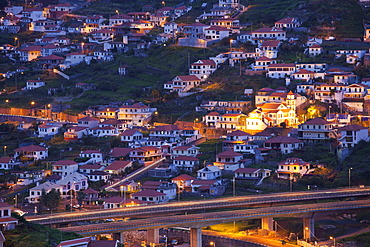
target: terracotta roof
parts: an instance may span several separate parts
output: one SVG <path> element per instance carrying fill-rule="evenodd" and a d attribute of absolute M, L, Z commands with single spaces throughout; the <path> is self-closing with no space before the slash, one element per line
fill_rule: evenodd
<path fill-rule="evenodd" d="M 213 185 L 218 181 L 216 180 L 194 180 L 192 183 L 192 185 Z"/>
<path fill-rule="evenodd" d="M 264 47 L 268 46 L 273 47 L 277 46 L 281 43 L 280 42 L 279 40 L 267 40 L 263 42 L 261 46 Z"/>
<path fill-rule="evenodd" d="M 288 144 L 295 143 L 302 143 L 304 142 L 300 140 L 293 137 L 279 136 L 275 137 L 274 137 L 266 141 L 265 143 L 284 143 Z"/>
<path fill-rule="evenodd" d="M 140 147 L 133 149 L 136 151 L 145 151 L 143 152 L 149 151 L 160 150 L 159 148 L 152 146 L 142 146 L 144 147 Z"/>
<path fill-rule="evenodd" d="M 190 161 L 198 161 L 200 160 L 192 156 L 179 156 L 174 159 L 172 160 Z"/>
<path fill-rule="evenodd" d="M 133 161 L 113 161 L 112 163 L 105 168 L 104 169 L 105 171 L 110 170 L 119 171 L 117 170 L 123 169 L 133 163 L 131 162 Z"/>
<path fill-rule="evenodd" d="M 98 194 L 99 192 L 90 188 L 87 189 L 82 191 L 83 193 L 90 194 Z"/>
<path fill-rule="evenodd" d="M 199 60 L 198 62 L 190 64 L 193 65 L 216 65 L 215 61 L 213 60 Z"/>
<path fill-rule="evenodd" d="M 283 30 L 279 28 L 261 28 L 252 32 L 253 33 L 259 33 L 274 32 L 283 32 Z"/>
<path fill-rule="evenodd" d="M 273 60 L 265 56 L 261 56 L 263 57 L 260 57 L 254 61 L 273 61 Z"/>
<path fill-rule="evenodd" d="M 86 117 L 84 117 L 77 120 L 80 121 L 99 121 L 97 122 L 101 121 L 97 118 L 92 117 L 88 116 Z"/>
<path fill-rule="evenodd" d="M 223 157 L 238 156 L 242 156 L 242 154 L 231 151 L 225 151 L 223 152 L 222 152 L 216 155 L 216 157 Z"/>
<path fill-rule="evenodd" d="M 144 190 L 140 191 L 136 193 L 132 194 L 132 197 L 138 196 L 139 197 L 144 197 L 142 196 L 148 197 L 152 197 L 165 196 L 165 194 L 154 190 Z"/>
<path fill-rule="evenodd" d="M 314 118 L 316 119 L 309 120 L 302 124 L 303 125 L 324 125 L 329 124 L 331 123 L 321 118 Z"/>
<path fill-rule="evenodd" d="M 126 136 L 131 136 L 138 132 L 141 133 L 141 132 L 135 129 L 128 129 L 126 130 L 119 135 Z"/>
<path fill-rule="evenodd" d="M 355 124 L 351 125 L 348 125 L 337 129 L 339 130 L 337 131 L 357 131 L 365 129 L 369 129 L 366 127 L 365 127 Z"/>
<path fill-rule="evenodd" d="M 110 153 L 110 156 L 115 158 L 119 157 L 123 157 L 129 154 L 133 149 L 131 148 L 126 148 L 116 147 L 112 149 Z"/>
<path fill-rule="evenodd" d="M 180 127 L 176 125 L 161 125 L 163 126 L 158 126 L 152 129 L 149 130 L 151 131 L 167 131 L 176 130 L 180 130 Z"/>
<path fill-rule="evenodd" d="M 237 172 L 242 173 L 253 173 L 261 169 L 251 168 L 239 168 L 234 171 L 236 174 Z"/>
<path fill-rule="evenodd" d="M 178 76 L 176 77 L 183 81 L 200 81 L 200 80 L 197 76 L 193 75 L 185 75 L 181 76 Z"/>
<path fill-rule="evenodd" d="M 315 74 L 313 73 L 315 72 L 304 69 L 300 69 L 299 71 L 294 73 L 295 74 Z"/>
<path fill-rule="evenodd" d="M 227 136 L 250 136 L 250 134 L 240 130 L 235 130 L 237 131 L 234 131 L 226 135 Z"/>
<path fill-rule="evenodd" d="M 309 46 L 309 50 L 311 48 L 322 48 L 320 45 L 316 44 L 312 45 L 310 48 Z"/>
<path fill-rule="evenodd" d="M 217 112 L 211 112 L 206 115 L 208 116 L 221 116 L 221 114 Z"/>
<path fill-rule="evenodd" d="M 123 197 L 115 196 L 113 197 L 111 197 L 104 200 L 105 203 L 121 203 L 125 200 L 124 199 Z"/>
<path fill-rule="evenodd" d="M 83 238 L 75 239 L 71 240 L 63 241 L 56 246 L 58 247 L 62 247 L 66 246 L 64 247 L 71 246 L 77 246 L 85 244 L 86 246 L 91 240 L 91 238 L 89 237 L 85 237 Z"/>
<path fill-rule="evenodd" d="M 21 147 L 17 149 L 13 150 L 16 152 L 20 152 L 35 151 L 47 151 L 47 149 L 43 147 L 35 145 L 28 145 L 30 146 Z"/>
<path fill-rule="evenodd" d="M 221 26 L 210 26 L 212 27 L 205 29 L 208 30 L 223 31 L 229 31 L 229 29 L 225 27 Z"/>
<path fill-rule="evenodd" d="M 269 64 L 268 67 L 270 68 L 274 68 L 289 67 L 294 67 L 295 69 L 295 65 L 294 63 L 290 63 L 282 64 L 284 63 L 280 63 L 278 64 Z"/>
<path fill-rule="evenodd" d="M 285 17 L 287 18 L 284 18 L 274 23 L 281 24 L 279 23 L 284 24 L 289 24 L 294 22 L 294 18 L 290 17 Z"/>
<path fill-rule="evenodd" d="M 173 181 L 182 181 L 195 180 L 195 178 L 189 175 L 185 174 L 182 174 L 176 177 L 171 179 Z"/>
<path fill-rule="evenodd" d="M 79 166 L 80 171 L 82 169 L 94 169 L 98 170 L 102 168 L 104 166 L 102 165 L 96 165 L 90 164 L 87 164 Z"/>
<path fill-rule="evenodd" d="M 1 157 L 0 159 L 0 163 L 4 163 L 2 164 L 7 163 L 8 163 L 13 159 L 9 157 Z"/>
<path fill-rule="evenodd" d="M 52 165 L 61 165 L 66 166 L 71 165 L 75 165 L 79 164 L 72 160 L 60 160 L 56 162 Z"/>

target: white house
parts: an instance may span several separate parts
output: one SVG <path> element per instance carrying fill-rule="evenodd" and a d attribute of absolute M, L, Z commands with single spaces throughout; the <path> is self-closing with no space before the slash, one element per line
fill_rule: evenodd
<path fill-rule="evenodd" d="M 39 137 L 52 136 L 56 136 L 54 135 L 58 134 L 59 129 L 62 127 L 62 124 L 58 123 L 54 123 L 49 122 L 42 124 L 38 126 L 38 129 Z"/>
<path fill-rule="evenodd" d="M 101 163 L 103 160 L 103 155 L 101 151 L 97 150 L 84 150 L 86 151 L 81 151 L 79 155 L 82 158 L 87 158 L 90 159 L 86 162 L 91 163 Z"/>
<path fill-rule="evenodd" d="M 302 160 L 303 159 L 297 158 L 288 158 L 284 161 L 279 163 L 278 166 L 277 172 L 278 176 L 278 178 L 291 179 L 296 179 L 291 176 L 297 175 L 300 177 L 313 171 L 311 168 L 311 164 Z"/>
<path fill-rule="evenodd" d="M 46 194 L 53 190 L 53 189 L 57 191 L 61 194 L 62 194 L 62 190 L 63 186 L 62 185 L 51 182 L 45 182 L 30 189 L 29 192 L 29 196 L 26 198 L 28 202 L 29 203 L 33 204 L 34 203 L 38 203 L 40 202 L 40 198 L 43 192 L 43 190 Z"/>
<path fill-rule="evenodd" d="M 14 158 L 26 157 L 32 159 L 36 160 L 45 159 L 48 157 L 48 149 L 43 147 L 34 145 L 30 145 L 30 146 L 21 147 L 17 149 L 14 150 L 15 154 L 14 153 Z"/>
<path fill-rule="evenodd" d="M 137 199 L 143 201 L 149 202 L 156 203 L 156 204 L 168 201 L 166 194 L 153 190 L 147 189 L 149 190 L 143 190 L 136 193 L 131 194 L 131 198 L 133 199 Z"/>
<path fill-rule="evenodd" d="M 199 159 L 196 158 L 191 156 L 177 156 L 177 157 L 173 159 L 173 165 L 177 167 L 178 169 L 188 171 L 193 171 L 194 168 L 198 166 L 199 166 Z"/>
<path fill-rule="evenodd" d="M 66 176 L 60 180 L 56 182 L 57 184 L 62 185 L 62 191 L 63 191 L 62 195 L 69 195 L 69 194 L 71 190 L 76 191 L 84 190 L 88 188 L 88 178 L 85 176 L 77 172 L 75 172 Z"/>
<path fill-rule="evenodd" d="M 280 136 L 276 136 L 264 142 L 264 147 L 268 149 L 281 151 L 282 154 L 286 154 L 294 152 L 294 150 L 299 149 L 303 149 L 304 145 L 302 141 L 293 137 Z"/>
<path fill-rule="evenodd" d="M 240 168 L 234 171 L 234 175 L 235 179 L 250 179 L 257 180 L 265 178 L 270 176 L 271 174 L 271 170 L 267 169 L 248 168 Z"/>
<path fill-rule="evenodd" d="M 215 166 L 207 166 L 197 171 L 197 178 L 203 180 L 213 180 L 219 178 L 221 175 L 221 171 L 219 167 Z"/>
<path fill-rule="evenodd" d="M 196 76 L 203 81 L 207 79 L 211 73 L 212 74 L 217 68 L 217 65 L 215 61 L 211 60 L 198 60 L 190 65 L 189 75 L 194 75 Z"/>
<path fill-rule="evenodd" d="M 298 126 L 298 138 L 305 141 L 309 142 L 313 142 L 322 140 L 329 139 L 329 134 L 332 128 L 332 124 L 329 122 L 321 118 L 314 118 L 316 119 L 309 120 L 302 124 Z"/>
<path fill-rule="evenodd" d="M 59 175 L 62 178 L 77 171 L 78 171 L 78 163 L 75 162 L 71 160 L 60 160 L 52 164 L 52 170 L 53 174 Z"/>
<path fill-rule="evenodd" d="M 27 80 L 26 85 L 26 90 L 32 90 L 40 87 L 45 86 L 45 82 L 42 80 Z"/>
<path fill-rule="evenodd" d="M 341 147 L 346 148 L 351 148 L 353 147 L 361 141 L 366 141 L 366 143 L 369 139 L 368 132 L 368 128 L 355 124 L 351 125 L 349 125 L 339 128 L 336 130 L 338 137 L 337 137 Z"/>

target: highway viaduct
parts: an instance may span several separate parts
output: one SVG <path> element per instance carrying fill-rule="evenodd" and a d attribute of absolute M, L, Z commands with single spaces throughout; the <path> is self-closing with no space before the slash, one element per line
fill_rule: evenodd
<path fill-rule="evenodd" d="M 45 215 L 26 217 L 27 221 L 43 224 L 53 225 L 81 221 L 86 221 L 111 218 L 136 217 L 150 217 L 144 220 L 130 221 L 127 223 L 113 223 L 115 227 L 125 226 L 122 228 L 113 228 L 107 232 L 119 232 L 136 229 L 148 229 L 148 240 L 152 242 L 157 242 L 158 238 L 158 229 L 163 227 L 174 226 L 186 226 L 191 228 L 191 246 L 199 246 L 201 235 L 200 227 L 218 223 L 251 218 L 262 218 L 262 228 L 272 230 L 273 226 L 273 216 L 288 215 L 289 210 L 282 213 L 277 213 L 270 210 L 276 211 L 282 207 L 276 207 L 276 205 L 299 204 L 292 206 L 283 206 L 292 209 L 297 209 L 304 210 L 309 204 L 311 208 L 320 205 L 321 209 L 314 210 L 305 212 L 301 211 L 289 214 L 294 216 L 303 218 L 303 235 L 305 239 L 309 239 L 313 237 L 314 231 L 313 223 L 314 225 L 313 215 L 318 215 L 318 212 L 351 209 L 347 208 L 334 209 L 335 204 L 347 206 L 346 202 L 336 202 L 332 204 L 330 209 L 323 210 L 324 204 L 318 202 L 323 200 L 353 197 L 365 197 L 370 195 L 370 188 L 352 188 L 350 189 L 340 189 L 320 191 L 311 191 L 288 193 L 280 193 L 261 195 L 236 197 L 230 198 L 223 198 L 208 200 L 168 203 L 149 206 L 132 207 L 92 211 L 63 213 L 51 215 Z M 226 217 L 222 218 L 216 218 L 210 221 L 201 218 L 198 223 L 185 221 L 183 219 L 199 219 L 199 217 L 206 215 L 215 214 L 219 215 L 220 212 L 201 214 L 188 214 L 195 211 L 197 212 L 202 211 L 221 210 L 227 210 L 230 214 Z M 88 228 L 88 225 L 71 228 L 63 228 L 63 230 L 75 231 L 83 235 L 88 234 L 95 235 L 103 232 L 96 230 L 83 233 L 77 229 Z M 159 222 L 167 222 L 166 219 L 177 219 L 173 217 L 185 217 L 173 224 Z M 153 219 L 158 221 L 152 227 L 147 224 L 142 225 L 142 222 L 149 222 Z M 269 212 L 271 215 L 258 213 L 253 215 L 244 213 L 251 212 L 259 212 L 258 210 Z M 252 208 L 240 210 L 234 209 L 237 207 L 241 208 L 252 207 Z M 107 228 L 111 223 L 98 225 Z M 362 204 L 360 208 L 367 207 L 367 204 Z M 173 215 L 160 218 L 159 216 L 169 215 Z M 356 203 L 361 203 L 367 201 L 356 201 Z M 238 218 L 239 212 L 244 214 Z M 129 227 L 126 225 L 135 222 Z M 97 228 L 96 224 L 90 227 Z M 306 214 L 311 212 L 311 216 Z M 186 216 L 177 214 L 187 214 Z M 302 216 L 303 212 L 306 216 Z"/>
<path fill-rule="evenodd" d="M 159 237 L 158 233 L 160 228 L 177 227 L 190 227 L 190 235 L 191 247 L 201 247 L 202 239 L 201 228 L 206 226 L 223 223 L 249 219 L 262 219 L 262 229 L 273 230 L 273 217 L 296 217 L 303 218 L 303 239 L 312 239 L 314 236 L 314 218 L 330 213 L 339 212 L 348 212 L 349 210 L 370 208 L 370 200 L 361 200 L 357 201 L 346 201 L 323 203 L 304 204 L 298 205 L 281 206 L 254 208 L 238 210 L 230 208 L 226 211 L 186 215 L 176 215 L 161 217 L 153 217 L 145 219 L 131 220 L 124 222 L 116 222 L 100 224 L 94 224 L 79 226 L 60 228 L 60 230 L 74 232 L 85 236 L 89 236 L 110 233 L 120 233 L 124 231 L 139 230 L 148 230 L 148 242 L 153 243 L 158 243 Z"/>

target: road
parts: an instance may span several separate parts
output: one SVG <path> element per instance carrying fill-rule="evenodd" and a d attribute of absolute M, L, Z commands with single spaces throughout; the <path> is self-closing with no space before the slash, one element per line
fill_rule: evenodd
<path fill-rule="evenodd" d="M 236 210 L 232 208 L 227 211 L 215 212 L 196 214 L 175 215 L 171 216 L 159 217 L 153 216 L 149 218 L 135 220 L 131 220 L 124 222 L 118 222 L 99 224 L 93 224 L 80 226 L 60 228 L 61 231 L 75 232 L 84 236 L 125 231 L 172 227 L 184 227 L 201 228 L 211 225 L 248 219 L 255 219 L 281 217 L 312 217 L 312 214 L 318 215 L 319 212 L 332 213 L 338 211 L 347 211 L 351 209 L 361 209 L 370 207 L 370 200 L 361 200 L 359 201 L 347 201 L 323 203 L 305 204 L 299 205 L 281 206 L 257 208 L 252 208 L 240 210 Z"/>
<path fill-rule="evenodd" d="M 261 244 L 271 247 L 281 247 L 282 245 L 281 238 L 275 238 L 269 237 L 267 238 L 259 236 L 247 236 L 242 232 L 237 234 L 233 233 L 228 233 L 211 231 L 203 230 L 201 235 L 207 235 L 212 236 L 223 237 L 233 239 L 237 239 L 250 242 Z M 287 247 L 297 247 L 298 245 L 288 243 L 283 246 Z"/>
<path fill-rule="evenodd" d="M 81 221 L 102 219 L 111 218 L 120 218 L 136 216 L 151 215 L 157 215 L 173 213 L 181 213 L 199 210 L 213 210 L 221 208 L 238 207 L 243 207 L 255 205 L 259 207 L 263 206 L 267 207 L 277 203 L 295 203 L 310 200 L 317 201 L 323 199 L 362 196 L 366 196 L 370 195 L 370 188 L 349 188 L 345 189 L 341 189 L 320 191 L 313 191 L 295 192 L 268 194 L 262 195 L 220 198 L 209 200 L 204 200 L 177 202 L 147 206 L 131 207 L 89 211 L 69 213 L 62 213 L 51 215 L 30 216 L 26 218 L 29 221 L 41 224 L 51 224 L 67 222 Z"/>

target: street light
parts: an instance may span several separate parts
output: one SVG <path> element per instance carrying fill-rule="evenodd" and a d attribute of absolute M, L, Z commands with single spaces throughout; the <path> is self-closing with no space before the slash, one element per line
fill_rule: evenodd
<path fill-rule="evenodd" d="M 215 242 L 211 241 L 210 244 L 211 246 L 215 247 L 216 246 Z"/>
<path fill-rule="evenodd" d="M 336 246 L 336 241 L 335 237 L 330 236 L 329 238 L 334 241 L 333 242 L 334 247 Z"/>
<path fill-rule="evenodd" d="M 119 11 L 117 10 L 115 11 L 118 16 L 119 12 Z"/>
<path fill-rule="evenodd" d="M 81 44 L 82 50 L 83 55 L 84 53 L 84 45 L 85 45 L 83 41 Z"/>
<path fill-rule="evenodd" d="M 165 7 L 165 1 L 162 1 L 163 6 Z"/>
<path fill-rule="evenodd" d="M 4 157 L 6 157 L 6 152 L 7 146 L 4 146 Z"/>
<path fill-rule="evenodd" d="M 18 47 L 17 42 L 18 44 L 18 38 L 16 36 L 14 39 L 15 41 L 14 42 L 16 47 Z"/>
<path fill-rule="evenodd" d="M 235 177 L 233 177 L 233 196 L 234 198 L 236 193 L 235 188 L 235 184 L 236 180 L 235 182 Z"/>
<path fill-rule="evenodd" d="M 351 170 L 354 168 L 350 167 L 348 170 L 348 178 L 349 188 L 351 188 Z"/>
<path fill-rule="evenodd" d="M 232 49 L 232 45 L 233 39 L 230 39 L 230 52 Z"/>

